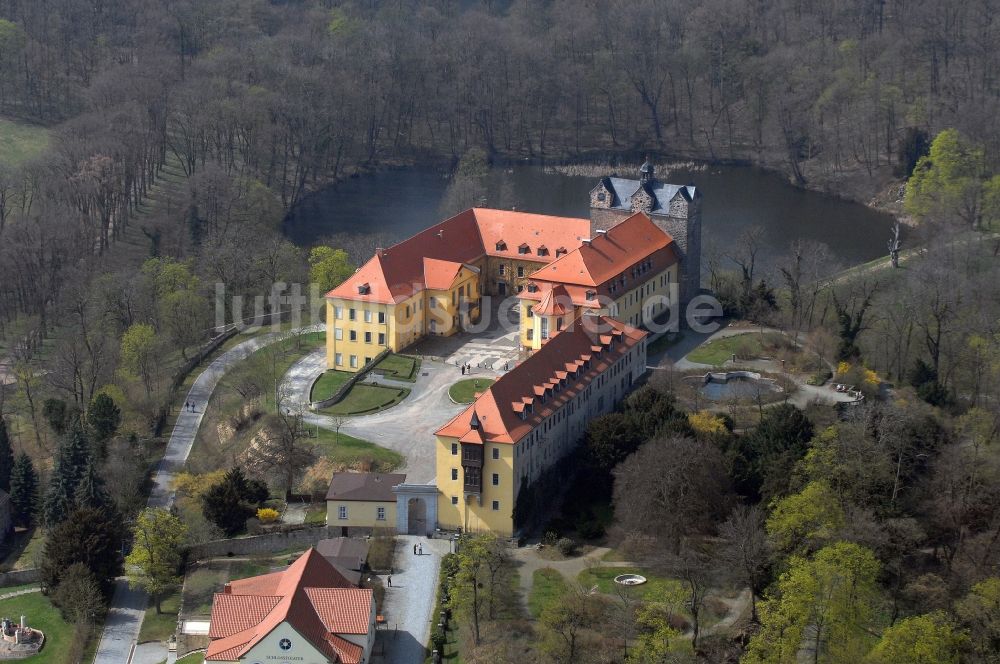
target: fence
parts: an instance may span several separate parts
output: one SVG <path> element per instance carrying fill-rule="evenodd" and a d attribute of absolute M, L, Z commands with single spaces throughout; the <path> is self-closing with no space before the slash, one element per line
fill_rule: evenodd
<path fill-rule="evenodd" d="M 356 383 L 361 380 L 383 359 L 390 353 L 390 349 L 385 349 L 375 357 L 350 378 L 329 398 L 319 401 L 310 403 L 310 409 L 315 410 L 329 407 L 339 402 Z M 321 373 L 315 378 L 310 386 L 310 398 L 315 384 L 324 374 Z"/>

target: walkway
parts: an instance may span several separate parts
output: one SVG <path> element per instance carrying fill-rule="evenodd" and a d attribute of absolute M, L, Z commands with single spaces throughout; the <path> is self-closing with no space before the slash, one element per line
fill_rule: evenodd
<path fill-rule="evenodd" d="M 185 399 L 196 404 L 196 412 L 181 411 L 178 416 L 165 451 L 153 478 L 153 486 L 147 502 L 148 507 L 170 507 L 174 499 L 171 487 L 175 474 L 182 470 L 190 452 L 204 413 L 204 408 L 218 383 L 227 371 L 255 351 L 285 337 L 289 332 L 265 334 L 245 341 L 218 356 L 195 380 Z M 93 664 L 124 664 L 129 661 L 130 652 L 137 641 L 148 599 L 144 591 L 131 589 L 125 577 L 116 579 L 114 593 Z M 322 331 L 326 326 L 318 325 L 303 329 L 303 332 Z"/>
<path fill-rule="evenodd" d="M 424 664 L 426 657 L 426 645 L 429 640 L 441 561 L 442 557 L 449 552 L 449 540 L 402 535 L 397 537 L 397 546 L 391 587 L 387 587 L 382 613 L 386 619 L 386 629 L 380 633 L 375 652 L 382 653 L 381 646 L 385 646 L 384 655 L 373 657 L 373 661 L 391 664 Z M 414 544 L 422 544 L 423 555 L 416 556 L 412 553 Z"/>
<path fill-rule="evenodd" d="M 4 594 L 0 594 L 0 600 L 4 600 L 16 597 L 23 595 L 41 592 L 41 586 L 35 586 L 37 587 L 25 588 L 17 591 L 9 592 Z"/>
<path fill-rule="evenodd" d="M 575 584 L 580 573 L 589 568 L 598 565 L 605 567 L 637 567 L 638 563 L 617 561 L 603 561 L 603 556 L 607 554 L 611 549 L 607 547 L 596 547 L 584 555 L 561 560 L 550 560 L 540 557 L 534 547 L 529 546 L 512 549 L 512 556 L 518 567 L 522 601 L 527 611 L 528 601 L 534 580 L 534 572 L 540 569 L 549 568 L 559 572 L 569 584 Z"/>
<path fill-rule="evenodd" d="M 405 471 L 409 483 L 429 483 L 435 479 L 435 443 L 434 432 L 466 407 L 452 403 L 448 395 L 448 388 L 455 382 L 463 378 L 459 368 L 424 358 L 415 383 L 392 381 L 379 377 L 373 379 L 382 384 L 390 384 L 408 387 L 412 392 L 401 402 L 385 411 L 341 418 L 340 432 L 360 439 L 369 441 L 402 454 L 406 461 Z M 284 379 L 282 389 L 294 406 L 301 409 L 306 423 L 337 431 L 337 417 L 309 410 L 309 392 L 313 379 L 326 369 L 325 350 L 319 350 L 307 356 L 291 367 Z"/>

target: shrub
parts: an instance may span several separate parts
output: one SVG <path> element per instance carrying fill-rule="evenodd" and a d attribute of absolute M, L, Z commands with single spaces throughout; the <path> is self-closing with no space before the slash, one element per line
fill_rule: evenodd
<path fill-rule="evenodd" d="M 278 520 L 279 514 L 277 510 L 270 508 L 261 508 L 257 510 L 257 519 L 263 524 L 267 524 L 272 523 Z"/>
<path fill-rule="evenodd" d="M 555 546 L 559 538 L 557 533 L 551 530 L 545 532 L 542 538 L 542 544 L 546 546 Z"/>
<path fill-rule="evenodd" d="M 556 548 L 565 556 L 570 556 L 574 554 L 577 547 L 576 542 L 569 538 L 563 537 L 556 542 Z"/>
<path fill-rule="evenodd" d="M 576 530 L 580 537 L 586 540 L 598 539 L 604 535 L 605 531 L 603 524 L 591 515 L 583 515 L 578 521 L 576 525 Z"/>

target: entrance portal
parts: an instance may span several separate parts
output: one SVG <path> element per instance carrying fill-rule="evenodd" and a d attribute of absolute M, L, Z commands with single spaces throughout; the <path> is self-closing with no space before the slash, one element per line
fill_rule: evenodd
<path fill-rule="evenodd" d="M 408 502 L 407 512 L 408 512 L 408 524 L 407 534 L 412 535 L 425 535 L 427 532 L 427 507 L 424 498 L 410 498 Z"/>

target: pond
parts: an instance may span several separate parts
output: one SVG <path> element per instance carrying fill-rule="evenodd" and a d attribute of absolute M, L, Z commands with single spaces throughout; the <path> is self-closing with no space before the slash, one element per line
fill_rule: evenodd
<path fill-rule="evenodd" d="M 757 374 L 749 372 L 731 372 L 725 373 L 709 374 L 705 376 L 690 377 L 686 380 L 705 382 L 700 389 L 701 394 L 709 400 L 718 402 L 735 399 L 743 401 L 748 400 L 756 400 L 761 394 L 765 401 L 781 391 L 773 379 L 762 378 Z"/>
<path fill-rule="evenodd" d="M 862 205 L 794 187 L 779 176 L 749 167 L 709 166 L 701 170 L 658 170 L 657 177 L 668 182 L 696 184 L 703 192 L 703 245 L 708 248 L 734 242 L 745 228 L 759 224 L 765 232 L 760 261 L 768 267 L 788 251 L 791 241 L 797 238 L 817 240 L 830 246 L 838 262 L 845 266 L 865 262 L 883 255 L 893 218 Z M 409 168 L 383 171 L 342 181 L 307 196 L 285 221 L 285 233 L 294 243 L 309 246 L 334 233 L 386 233 L 393 242 L 403 239 L 442 219 L 440 209 L 451 181 L 443 172 L 429 168 Z M 538 165 L 521 164 L 493 169 L 485 179 L 486 205 L 564 216 L 589 217 L 589 192 L 598 179 L 592 176 L 564 175 Z M 621 171 L 621 176 L 637 176 Z"/>

